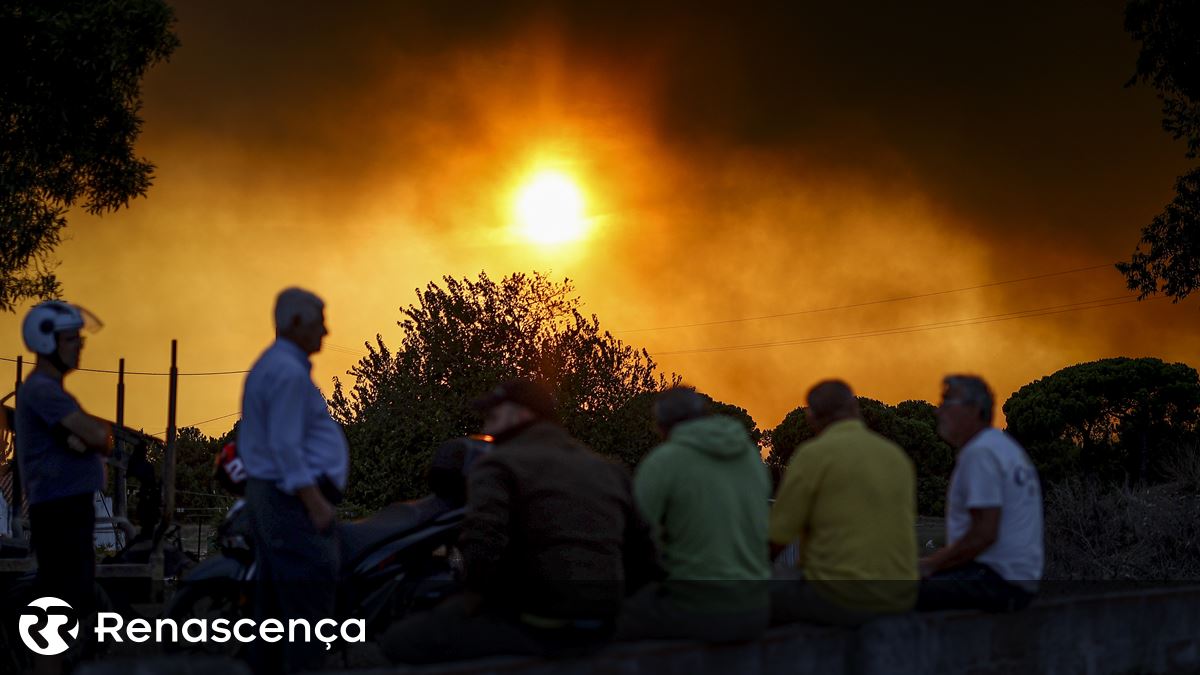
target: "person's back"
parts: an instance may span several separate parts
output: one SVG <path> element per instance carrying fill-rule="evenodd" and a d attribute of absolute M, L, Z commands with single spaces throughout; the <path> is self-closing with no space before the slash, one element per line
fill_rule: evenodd
<path fill-rule="evenodd" d="M 823 435 L 799 447 L 789 467 L 789 478 L 795 469 L 802 474 L 793 479 L 820 485 L 813 498 L 807 525 L 801 565 L 807 578 L 816 582 L 899 580 L 916 581 L 915 498 L 915 475 L 912 463 L 903 450 L 890 441 L 867 429 L 861 421 L 843 421 L 830 426 Z M 871 588 L 865 585 L 832 583 L 825 587 L 836 598 L 858 603 L 863 592 Z M 884 609 L 890 609 L 891 600 L 880 596 Z M 781 494 L 790 488 L 785 481 Z M 915 599 L 915 586 L 910 586 L 911 594 Z"/>
<path fill-rule="evenodd" d="M 770 479 L 759 452 L 742 423 L 730 417 L 710 414 L 708 398 L 689 387 L 676 387 L 658 394 L 654 404 L 655 422 L 665 441 L 650 452 L 637 469 L 634 484 L 639 509 L 654 530 L 667 578 L 660 584 L 650 584 L 627 601 L 618 629 L 618 639 L 697 639 L 709 642 L 752 640 L 766 630 L 771 613 L 767 582 L 770 574 L 767 552 Z"/>
<path fill-rule="evenodd" d="M 680 423 L 672 429 L 668 440 L 653 450 L 640 465 L 635 477 L 635 494 L 646 518 L 658 527 L 662 558 L 668 582 L 687 580 L 762 581 L 769 577 L 769 566 L 765 555 L 770 491 L 769 475 L 743 426 L 732 418 L 715 415 Z"/>
<path fill-rule="evenodd" d="M 539 421 L 502 443 L 476 463 L 469 478 L 467 514 L 460 543 L 464 555 L 467 587 L 480 592 L 487 602 L 539 617 L 611 619 L 618 611 L 623 594 L 625 571 L 625 542 L 634 508 L 629 481 L 622 468 L 604 459 L 572 439 L 560 425 Z"/>
<path fill-rule="evenodd" d="M 915 526 L 915 471 L 911 461 L 899 446 L 866 428 L 852 390 L 842 381 L 819 382 L 809 393 L 808 423 L 818 432 L 817 437 L 799 446 L 790 460 L 771 513 L 770 540 L 777 549 L 799 540 L 798 572 L 803 582 L 773 588 L 773 621 L 777 623 L 799 620 L 851 624 L 867 621 L 875 614 L 908 611 L 916 603 L 918 574 Z"/>

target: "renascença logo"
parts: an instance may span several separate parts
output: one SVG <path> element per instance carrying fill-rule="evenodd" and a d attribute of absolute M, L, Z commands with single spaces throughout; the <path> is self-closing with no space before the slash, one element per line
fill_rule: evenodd
<path fill-rule="evenodd" d="M 365 642 L 366 625 L 363 619 L 349 619 L 340 623 L 332 619 L 322 619 L 312 624 L 303 619 L 280 620 L 267 618 L 260 623 L 250 619 L 189 619 L 179 623 L 171 619 L 132 619 L 127 624 L 121 615 L 113 612 L 100 612 L 95 616 L 94 634 L 98 644 L 109 641 L 143 643 L 152 639 L 156 642 L 223 643 L 232 641 L 248 643 L 260 640 L 267 642 L 323 642 L 328 651 L 336 641 Z M 19 629 L 22 640 L 30 650 L 41 655 L 56 655 L 67 651 L 78 637 L 80 622 L 75 610 L 63 600 L 52 597 L 44 597 L 31 602 L 19 619 Z"/>
<path fill-rule="evenodd" d="M 68 650 L 79 634 L 79 621 L 74 609 L 66 602 L 58 598 L 46 596 L 35 600 L 28 605 L 19 618 L 19 633 L 24 644 L 32 651 L 40 655 L 51 656 L 63 653 Z"/>

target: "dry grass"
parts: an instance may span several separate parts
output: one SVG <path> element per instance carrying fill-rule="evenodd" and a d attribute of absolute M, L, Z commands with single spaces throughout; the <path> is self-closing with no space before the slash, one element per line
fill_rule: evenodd
<path fill-rule="evenodd" d="M 1073 480 L 1049 487 L 1046 494 L 1045 511 L 1046 580 L 1092 580 L 1155 581 L 1200 580 L 1200 457 L 1192 456 L 1171 472 L 1176 481 L 1169 484 L 1140 488 L 1102 486 L 1098 483 Z"/>

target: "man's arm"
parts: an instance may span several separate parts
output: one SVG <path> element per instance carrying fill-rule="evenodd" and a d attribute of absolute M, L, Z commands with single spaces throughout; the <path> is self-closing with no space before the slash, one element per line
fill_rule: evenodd
<path fill-rule="evenodd" d="M 963 450 L 959 457 L 956 469 L 956 479 L 952 480 L 952 492 L 955 482 L 960 486 L 959 499 L 970 515 L 971 523 L 966 533 L 956 541 L 919 562 L 919 572 L 923 578 L 940 571 L 953 568 L 971 561 L 988 549 L 998 538 L 1003 495 L 1004 471 L 994 454 L 984 446 Z M 956 499 L 952 493 L 947 499 Z"/>
<path fill-rule="evenodd" d="M 468 479 L 468 503 L 459 545 L 463 555 L 465 583 L 468 591 L 484 594 L 505 581 L 500 576 L 502 559 L 509 542 L 510 509 L 513 487 L 513 478 L 506 467 L 490 457 L 484 457 L 473 466 Z"/>
<path fill-rule="evenodd" d="M 633 481 L 631 499 L 626 517 L 623 546 L 623 563 L 627 596 L 645 584 L 662 579 L 664 575 L 659 555 L 661 524 L 665 512 L 668 489 L 662 482 L 664 475 L 653 470 L 643 471 L 646 467 L 645 462 Z M 620 478 L 629 489 L 629 478 L 623 468 L 614 466 L 614 470 L 620 473 Z"/>
<path fill-rule="evenodd" d="M 305 461 L 303 453 L 303 445 L 306 408 L 314 386 L 306 373 L 299 370 L 288 370 L 281 373 L 276 388 L 267 394 L 266 445 L 282 475 L 282 487 L 285 491 L 294 493 L 303 504 L 317 532 L 326 532 L 333 522 L 336 511 L 316 486 L 315 477 Z"/>
<path fill-rule="evenodd" d="M 266 400 L 266 447 L 281 474 L 282 488 L 288 492 L 298 494 L 301 488 L 315 485 L 315 477 L 304 461 L 303 448 L 305 408 L 314 386 L 304 372 L 298 369 L 278 372 L 278 380 L 271 389 L 257 395 Z"/>
<path fill-rule="evenodd" d="M 973 560 L 994 544 L 998 536 L 1001 511 L 1000 507 L 970 508 L 971 524 L 964 536 L 955 542 L 922 559 L 919 566 L 922 579 L 940 571 L 960 566 Z"/>
<path fill-rule="evenodd" d="M 77 451 L 96 450 L 107 453 L 111 451 L 113 443 L 112 427 L 109 423 L 77 409 L 64 417 L 60 423 L 62 427 L 79 441 L 83 447 L 71 447 Z M 68 443 L 73 444 L 69 438 Z"/>
<path fill-rule="evenodd" d="M 772 561 L 792 542 L 803 538 L 806 531 L 816 489 L 818 469 L 810 462 L 806 462 L 807 455 L 802 446 L 793 455 L 786 470 L 770 514 L 769 531 L 769 553 Z"/>

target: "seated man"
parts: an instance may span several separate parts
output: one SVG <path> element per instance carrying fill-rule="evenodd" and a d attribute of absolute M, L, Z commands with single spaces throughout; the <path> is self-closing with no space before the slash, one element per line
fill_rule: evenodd
<path fill-rule="evenodd" d="M 992 426 L 994 397 L 985 382 L 978 377 L 957 375 L 945 378 L 942 402 L 938 409 L 938 432 L 958 453 L 947 497 L 946 540 L 950 544 L 920 561 L 922 582 L 918 609 L 978 608 L 993 611 L 1008 611 L 1026 607 L 1036 593 L 1043 567 L 1042 498 L 1038 474 L 1024 450 L 1008 435 Z"/>
<path fill-rule="evenodd" d="M 912 462 L 900 447 L 865 428 L 854 392 L 842 381 L 824 381 L 808 393 L 808 423 L 818 436 L 798 447 L 789 463 L 771 512 L 770 535 L 773 555 L 799 539 L 798 568 L 772 584 L 772 624 L 802 621 L 835 625 L 857 625 L 881 614 L 902 612 L 913 608 L 917 593 L 917 560 L 915 526 L 915 474 Z"/>
<path fill-rule="evenodd" d="M 706 398 L 691 388 L 677 387 L 659 394 L 653 408 L 659 433 L 666 439 L 641 462 L 634 479 L 635 495 L 643 514 L 656 531 L 667 579 L 661 584 L 650 584 L 628 601 L 619 624 L 618 640 L 688 638 L 716 642 L 751 640 L 765 631 L 769 622 L 769 599 L 766 582 L 769 576 L 766 542 L 771 482 L 758 449 L 741 423 L 729 417 L 708 414 Z"/>
<path fill-rule="evenodd" d="M 654 551 L 648 528 L 638 513 L 625 469 L 598 456 L 570 436 L 558 422 L 552 397 L 539 385 L 526 381 L 508 381 L 475 403 L 485 415 L 484 432 L 495 438 L 494 450 L 477 460 L 468 477 L 467 509 L 459 544 L 463 556 L 465 593 L 448 600 L 427 614 L 410 617 L 387 631 L 382 640 L 383 651 L 395 662 L 428 663 L 470 659 L 494 655 L 552 655 L 585 651 L 601 645 L 611 637 L 626 587 L 654 569 Z"/>

